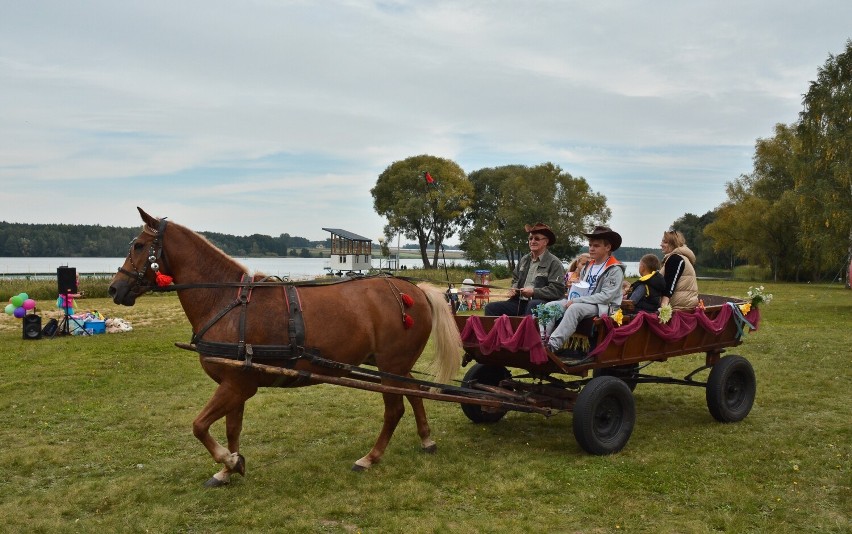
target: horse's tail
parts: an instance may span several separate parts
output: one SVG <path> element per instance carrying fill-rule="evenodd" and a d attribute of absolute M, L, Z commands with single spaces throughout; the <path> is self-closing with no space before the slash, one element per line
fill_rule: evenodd
<path fill-rule="evenodd" d="M 417 286 L 424 292 L 431 309 L 434 358 L 434 372 L 436 381 L 445 384 L 454 378 L 461 366 L 461 356 L 463 349 L 459 331 L 454 320 L 448 304 L 445 299 L 443 293 L 426 283 L 422 283 Z"/>

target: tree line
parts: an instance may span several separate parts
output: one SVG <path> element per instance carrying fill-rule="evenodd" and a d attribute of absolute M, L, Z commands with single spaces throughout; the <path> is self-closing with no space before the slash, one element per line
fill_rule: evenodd
<path fill-rule="evenodd" d="M 94 225 L 42 224 L 8 223 L 0 221 L 0 257 L 122 257 L 127 254 L 130 241 L 140 233 L 138 226 L 128 228 Z M 316 246 L 322 244 L 327 251 L 330 247 L 330 239 L 323 241 L 313 241 L 286 233 L 275 237 L 259 234 L 247 236 L 237 236 L 212 232 L 198 232 L 230 256 L 277 256 L 308 257 L 317 255 Z"/>
<path fill-rule="evenodd" d="M 752 171 L 727 184 L 727 201 L 716 210 L 715 219 L 704 228 L 705 235 L 714 241 L 715 250 L 729 252 L 752 263 L 771 268 L 774 278 L 780 280 L 814 280 L 837 277 L 852 260 L 852 40 L 848 40 L 844 53 L 830 56 L 803 97 L 803 107 L 796 124 L 776 124 L 774 136 L 756 141 Z"/>

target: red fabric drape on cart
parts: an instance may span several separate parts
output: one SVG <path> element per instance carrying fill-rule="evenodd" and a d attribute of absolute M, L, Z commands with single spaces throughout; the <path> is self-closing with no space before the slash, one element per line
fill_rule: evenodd
<path fill-rule="evenodd" d="M 511 352 L 529 351 L 531 363 L 540 364 L 547 362 L 548 358 L 542 343 L 539 330 L 534 318 L 530 316 L 525 316 L 514 332 L 508 316 L 503 315 L 496 319 L 490 332 L 486 332 L 479 316 L 469 316 L 461 333 L 463 343 L 476 345 L 484 355 L 500 350 L 507 350 Z"/>
<path fill-rule="evenodd" d="M 597 345 L 589 355 L 594 356 L 604 351 L 611 342 L 620 345 L 624 343 L 630 335 L 638 331 L 645 324 L 658 337 L 666 341 L 672 342 L 683 338 L 689 334 L 698 326 L 709 332 L 717 335 L 724 330 L 734 312 L 730 305 L 723 305 L 714 320 L 706 316 L 704 309 L 696 309 L 692 311 L 680 311 L 674 312 L 669 322 L 665 324 L 660 323 L 657 314 L 643 311 L 638 312 L 629 323 L 618 327 L 609 316 L 601 317 L 605 324 L 607 333 L 602 342 Z M 758 307 L 752 307 L 745 319 L 757 329 L 760 317 Z"/>

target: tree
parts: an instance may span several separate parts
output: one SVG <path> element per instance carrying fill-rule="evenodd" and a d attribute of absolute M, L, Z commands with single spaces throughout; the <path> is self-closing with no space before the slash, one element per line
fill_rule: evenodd
<path fill-rule="evenodd" d="M 464 171 L 454 161 L 427 155 L 420 155 L 392 163 L 379 176 L 375 187 L 371 189 L 376 212 L 389 220 L 384 231 L 388 239 L 399 232 L 409 239 L 417 239 L 424 268 L 437 268 L 440 250 L 445 239 L 454 235 L 464 221 L 463 216 L 472 203 L 473 188 Z M 429 260 L 427 246 L 434 242 L 433 261 Z"/>
<path fill-rule="evenodd" d="M 845 266 L 852 254 L 852 40 L 847 40 L 845 51 L 837 56 L 831 55 L 825 65 L 818 70 L 817 80 L 812 82 L 803 99 L 804 108 L 799 117 L 798 134 L 802 144 L 801 166 L 796 176 L 797 209 L 802 225 L 802 242 L 806 249 L 821 265 L 833 270 L 839 265 Z"/>
<path fill-rule="evenodd" d="M 475 190 L 475 202 L 467 217 L 467 225 L 461 236 L 461 247 L 472 261 L 482 261 L 504 255 L 508 260 L 510 269 L 514 269 L 515 263 L 528 249 L 524 225 L 542 222 L 549 225 L 557 236 L 557 243 L 549 250 L 559 257 L 567 259 L 575 255 L 580 248 L 582 234 L 597 224 L 605 223 L 611 215 L 604 196 L 592 191 L 585 179 L 573 177 L 558 166 L 548 162 L 534 167 L 515 165 L 481 169 L 471 173 L 470 180 Z"/>
<path fill-rule="evenodd" d="M 777 123 L 774 137 L 757 141 L 753 161 L 753 172 L 726 185 L 728 200 L 718 208 L 715 220 L 706 226 L 704 234 L 713 240 L 715 251 L 730 250 L 739 257 L 760 265 L 767 265 L 772 269 L 775 279 L 797 277 L 802 264 L 802 255 L 798 244 L 799 232 L 799 223 L 795 207 L 794 179 L 800 146 L 794 127 Z"/>

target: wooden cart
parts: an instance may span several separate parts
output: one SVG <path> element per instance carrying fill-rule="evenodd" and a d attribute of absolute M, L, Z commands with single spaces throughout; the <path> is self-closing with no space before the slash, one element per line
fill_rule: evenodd
<path fill-rule="evenodd" d="M 705 309 L 692 312 L 678 312 L 673 320 L 687 319 L 695 321 L 695 327 L 682 337 L 675 340 L 669 339 L 659 331 L 664 328 L 653 314 L 626 315 L 622 326 L 616 327 L 609 319 L 595 318 L 588 351 L 577 359 L 563 360 L 548 352 L 546 361 L 532 362 L 529 351 L 496 348 L 492 342 L 486 347 L 478 340 L 465 336 L 465 365 L 475 362 L 465 374 L 462 385 L 464 389 L 512 396 L 513 403 L 573 412 L 573 431 L 580 446 L 591 454 L 609 454 L 621 450 L 628 441 L 635 423 L 636 412 L 633 391 L 638 383 L 672 384 L 705 387 L 708 410 L 720 422 L 740 422 L 750 411 L 756 394 L 756 381 L 752 365 L 742 356 L 723 355 L 727 349 L 741 344 L 744 331 L 755 326 L 759 316 L 756 308 L 744 317 L 738 308 L 742 301 L 711 295 L 700 295 Z M 646 374 L 645 369 L 651 363 L 664 361 L 672 357 L 697 353 L 705 353 L 705 363 L 681 379 Z M 509 320 L 515 332 L 532 318 L 456 316 L 459 331 L 470 333 L 468 321 L 477 321 L 479 333 L 490 333 L 496 322 Z M 474 423 L 493 423 L 502 419 L 509 409 L 462 403 L 461 407 L 465 415 Z M 632 331 L 629 335 L 615 342 L 617 330 Z M 706 381 L 695 379 L 697 374 L 706 369 L 710 371 Z M 643 322 L 631 326 L 632 321 Z"/>

